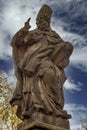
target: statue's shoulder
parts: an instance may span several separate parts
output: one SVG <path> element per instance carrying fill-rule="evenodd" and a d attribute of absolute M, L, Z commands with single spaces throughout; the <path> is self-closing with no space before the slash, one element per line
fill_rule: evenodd
<path fill-rule="evenodd" d="M 63 41 L 61 37 L 53 30 L 50 30 L 50 32 L 47 36 L 48 41 L 51 43 L 58 43 Z"/>
<path fill-rule="evenodd" d="M 42 31 L 37 28 L 31 31 L 32 38 L 34 41 L 38 41 L 39 40 L 43 37 L 42 32 Z"/>
<path fill-rule="evenodd" d="M 60 37 L 58 33 L 55 31 L 51 29 L 50 32 L 51 36 L 56 37 L 54 38 L 59 38 Z"/>
<path fill-rule="evenodd" d="M 31 31 L 33 33 L 31 34 L 37 35 L 41 35 L 42 33 L 42 31 L 37 28 Z"/>

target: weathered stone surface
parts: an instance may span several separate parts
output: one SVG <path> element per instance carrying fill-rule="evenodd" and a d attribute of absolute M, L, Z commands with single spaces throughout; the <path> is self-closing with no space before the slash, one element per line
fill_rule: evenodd
<path fill-rule="evenodd" d="M 47 124 L 48 123 L 43 123 L 39 121 L 35 121 L 19 129 L 20 130 L 70 130 L 68 129 L 67 129 L 53 125 Z"/>
<path fill-rule="evenodd" d="M 22 129 L 26 128 L 27 124 L 32 124 L 27 126 L 31 127 L 30 128 L 32 127 L 30 126 L 34 123 L 36 126 L 38 122 L 39 125 L 40 123 L 43 124 L 39 127 L 44 128 L 42 127 L 45 123 L 46 126 L 48 126 L 48 128 L 52 125 L 53 127 L 51 128 L 53 129 L 54 126 L 54 128 L 58 128 L 58 127 L 62 129 L 64 128 L 68 130 L 70 130 L 69 121 L 65 119 L 60 118 L 62 117 L 57 117 L 49 115 L 46 115 L 40 112 L 35 112 L 31 117 L 26 120 L 23 121 L 25 122 L 23 122 L 19 125 L 18 130 L 22 130 L 20 129 L 24 128 Z"/>
<path fill-rule="evenodd" d="M 24 27 L 19 30 L 14 36 L 12 40 L 13 54 L 15 73 L 17 80 L 16 88 L 14 92 L 13 96 L 10 102 L 11 105 L 17 105 L 17 111 L 16 115 L 24 122 L 20 125 L 24 128 L 23 125 L 27 126 L 29 123 L 29 127 L 33 122 L 34 121 L 36 125 L 36 122 L 38 118 L 38 122 L 45 123 L 47 127 L 50 125 L 54 125 L 55 127 L 59 127 L 68 129 L 69 130 L 69 123 L 68 119 L 72 118 L 71 117 L 67 112 L 63 110 L 64 106 L 64 102 L 63 85 L 66 79 L 64 69 L 69 63 L 69 58 L 72 53 L 73 49 L 73 48 L 71 44 L 72 43 L 66 42 L 54 31 L 50 28 L 50 24 L 52 11 L 50 7 L 47 5 L 43 5 L 38 14 L 36 20 L 37 28 L 33 30 L 29 30 L 31 26 L 29 24 L 30 18 L 26 21 Z"/>

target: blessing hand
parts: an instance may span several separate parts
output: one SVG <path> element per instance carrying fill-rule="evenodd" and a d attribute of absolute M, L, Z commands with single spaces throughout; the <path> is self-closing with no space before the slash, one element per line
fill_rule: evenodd
<path fill-rule="evenodd" d="M 27 18 L 29 19 L 25 22 L 25 26 L 24 26 L 27 30 L 31 28 L 30 21 L 31 18 Z"/>

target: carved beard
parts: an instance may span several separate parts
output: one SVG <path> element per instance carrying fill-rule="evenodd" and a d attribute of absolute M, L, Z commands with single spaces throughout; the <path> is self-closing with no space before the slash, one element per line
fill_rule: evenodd
<path fill-rule="evenodd" d="M 43 31 L 48 31 L 49 30 L 49 26 L 48 22 L 44 21 L 36 21 L 36 22 L 38 29 L 42 30 Z"/>

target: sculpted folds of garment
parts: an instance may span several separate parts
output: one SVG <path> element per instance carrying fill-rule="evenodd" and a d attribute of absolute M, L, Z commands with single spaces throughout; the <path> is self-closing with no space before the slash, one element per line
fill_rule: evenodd
<path fill-rule="evenodd" d="M 47 30 L 47 28 L 43 29 L 44 28 L 40 29 L 39 27 L 34 30 L 30 31 L 24 27 L 17 32 L 14 36 L 12 41 L 13 53 L 15 72 L 15 76 L 16 74 L 17 80 L 16 88 L 15 90 L 12 98 L 10 102 L 12 106 L 13 105 L 17 105 L 18 107 L 17 112 L 17 116 L 21 119 L 26 119 L 26 117 L 30 117 L 34 112 L 39 111 L 43 112 L 43 113 L 64 118 L 68 118 L 67 113 L 63 110 L 64 104 L 64 99 L 62 87 L 66 79 L 64 71 L 64 69 L 69 63 L 69 58 L 71 54 L 73 49 L 72 45 L 68 42 L 64 42 L 56 32 L 50 29 L 49 25 Z M 43 24 L 44 20 L 42 20 Z"/>

